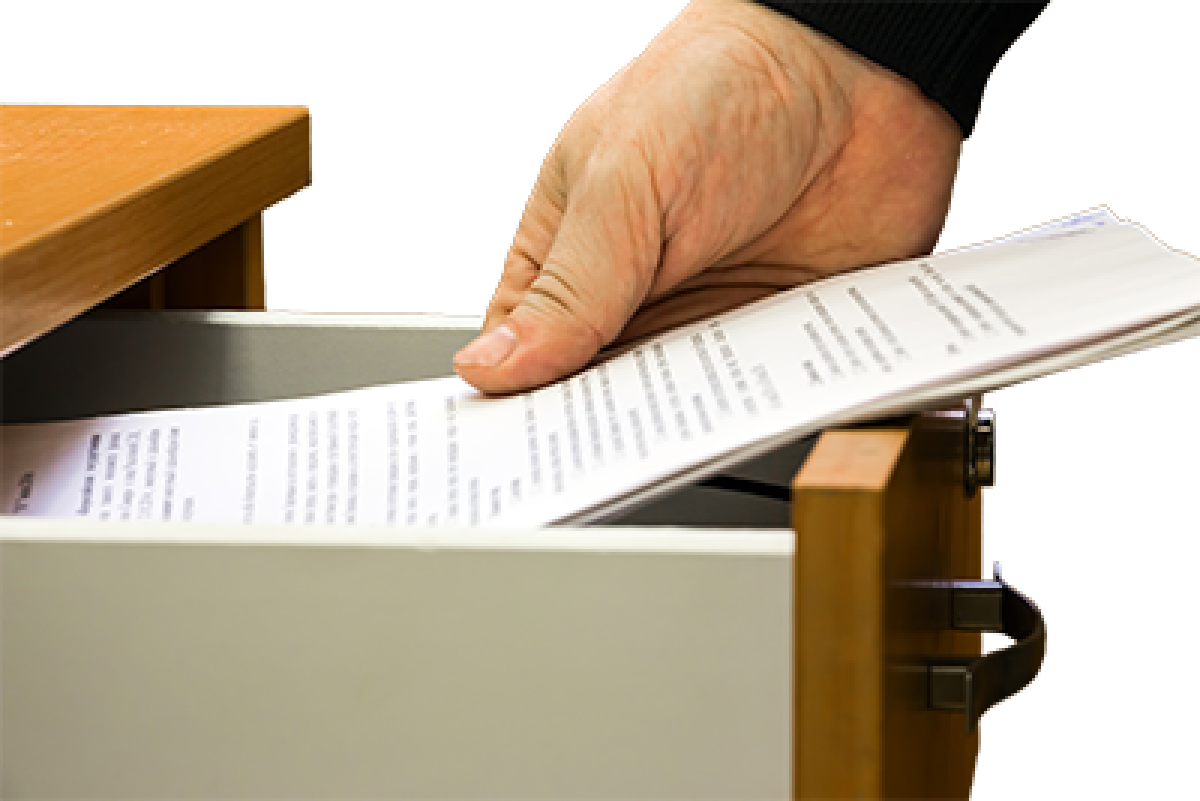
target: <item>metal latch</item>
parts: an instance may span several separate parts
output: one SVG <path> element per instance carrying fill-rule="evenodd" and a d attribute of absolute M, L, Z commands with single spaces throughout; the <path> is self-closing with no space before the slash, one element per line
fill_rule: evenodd
<path fill-rule="evenodd" d="M 977 395 L 967 400 L 967 410 L 966 441 L 964 449 L 965 462 L 964 475 L 965 487 L 968 497 L 973 496 L 979 487 L 995 485 L 995 416 L 993 410 L 981 408 L 982 397 Z"/>

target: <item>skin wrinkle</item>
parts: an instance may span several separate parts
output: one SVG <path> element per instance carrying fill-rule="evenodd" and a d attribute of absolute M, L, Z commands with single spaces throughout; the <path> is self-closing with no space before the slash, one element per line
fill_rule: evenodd
<path fill-rule="evenodd" d="M 658 229 L 662 231 L 662 211 L 663 207 L 662 196 L 659 190 L 656 172 L 652 166 L 654 161 L 644 140 L 645 133 L 639 130 L 629 140 L 633 153 L 637 154 L 646 173 L 649 196 L 652 200 L 652 208 L 656 210 L 655 216 L 659 219 Z"/>
<path fill-rule="evenodd" d="M 515 243 L 506 260 L 505 277 L 487 309 L 485 322 L 481 330 L 486 333 L 498 324 L 499 319 L 511 313 L 518 303 L 525 288 L 535 280 L 540 267 L 532 255 L 522 250 Z M 529 276 L 525 281 L 519 271 Z M 514 280 L 520 287 L 511 286 Z"/>
<path fill-rule="evenodd" d="M 563 273 L 550 264 L 550 259 L 556 250 L 561 252 L 565 244 L 556 236 L 547 255 L 546 263 L 540 265 L 538 275 L 528 289 L 530 294 L 536 294 L 546 297 L 574 317 L 575 307 L 550 287 L 553 287 L 576 299 L 581 308 L 592 308 L 586 294 L 576 288 L 574 284 L 564 277 Z M 595 325 L 589 320 L 583 320 L 583 323 L 595 330 Z M 575 248 L 565 245 L 569 252 Z"/>
<path fill-rule="evenodd" d="M 711 87 L 701 101 L 704 106 L 722 99 L 713 95 L 729 96 L 737 96 L 743 94 L 742 81 L 737 84 L 722 84 Z M 752 61 L 762 61 L 761 54 L 757 54 L 761 58 L 743 61 L 737 58 L 736 49 L 732 47 L 730 43 L 725 42 L 718 48 L 721 57 L 730 60 L 732 64 L 743 66 L 750 65 Z M 712 37 L 713 31 L 728 30 L 755 42 L 761 47 L 761 41 L 741 26 L 718 23 L 709 32 L 709 37 Z M 774 74 L 770 67 L 759 64 L 751 64 L 757 74 L 766 74 L 772 81 L 776 96 L 781 94 L 779 87 L 780 78 Z M 719 174 L 724 161 L 716 161 L 711 157 L 700 158 L 700 163 L 707 164 L 707 175 L 711 182 L 714 172 Z M 731 244 L 727 242 L 720 242 L 715 252 L 718 256 L 728 251 Z M 772 104 L 775 108 L 786 107 L 786 103 L 779 97 L 775 97 Z M 672 205 L 670 212 L 677 212 L 680 207 L 689 205 L 687 202 Z M 724 126 L 738 132 L 745 130 L 745 125 Z M 739 103 L 734 105 L 734 114 L 740 115 L 744 106 Z M 697 144 L 697 152 L 707 151 L 707 147 Z M 667 224 L 667 231 L 673 231 L 677 226 L 673 224 Z M 697 140 L 695 131 L 688 131 L 692 139 Z M 702 114 L 701 110 L 697 110 L 694 103 L 693 114 Z M 662 276 L 662 281 L 666 281 L 669 276 Z M 731 234 L 727 239 L 733 239 Z"/>
<path fill-rule="evenodd" d="M 644 295 L 651 284 L 661 259 L 661 204 L 658 199 L 652 164 L 647 157 L 640 138 L 635 132 L 628 139 L 631 152 L 641 159 L 636 164 L 645 175 L 645 189 L 650 199 L 648 210 L 639 201 L 643 193 L 641 188 L 631 184 L 623 170 L 618 174 L 617 185 L 628 224 L 627 228 L 631 241 L 636 281 L 639 294 Z M 619 238 L 622 231 L 610 232 L 614 238 Z M 619 325 L 611 336 L 615 337 L 619 332 Z"/>
<path fill-rule="evenodd" d="M 540 286 L 535 284 L 528 290 L 527 295 L 541 297 L 564 310 L 569 313 L 573 310 L 564 303 L 560 297 L 547 289 L 544 285 Z M 587 320 L 579 317 L 578 321 L 594 343 L 596 348 L 606 344 L 607 339 Z"/>
<path fill-rule="evenodd" d="M 605 306 L 603 297 L 595 298 L 566 277 L 565 271 L 552 266 L 549 260 L 531 287 L 554 299 L 560 307 L 586 325 L 593 337 L 602 345 L 619 334 L 621 319 L 613 325 L 614 314 Z M 634 221 L 641 215 L 635 210 L 636 204 L 632 198 L 628 183 L 622 171 L 608 166 L 594 159 L 590 167 L 589 190 L 581 195 L 586 205 L 615 191 L 620 200 L 619 206 L 623 214 L 605 216 L 605 236 L 593 247 L 585 243 L 584 250 L 594 253 L 607 251 L 604 243 L 620 242 L 622 232 L 630 235 L 640 227 Z M 575 302 L 563 298 L 550 287 L 561 287 Z M 565 245 L 559 238 L 553 247 L 551 257 Z M 640 291 L 636 285 L 618 294 L 635 294 Z M 636 254 L 638 249 L 636 243 L 630 242 Z M 652 241 L 655 237 L 651 235 L 646 237 L 646 242 Z M 615 223 L 619 226 L 615 231 L 609 227 Z M 641 261 L 630 257 L 629 262 Z M 637 273 L 650 272 L 638 269 Z M 576 207 L 572 213 L 580 213 Z"/>
<path fill-rule="evenodd" d="M 552 299 L 566 311 L 573 312 L 579 307 L 586 305 L 587 300 L 584 294 L 564 275 L 562 271 L 550 265 L 546 265 L 541 270 L 537 278 L 530 287 L 530 292 L 538 292 Z M 552 291 L 548 288 L 547 283 L 562 289 L 562 293 Z M 563 295 L 569 296 L 575 300 L 574 304 L 567 300 Z"/>
<path fill-rule="evenodd" d="M 796 83 L 806 82 L 809 87 L 813 86 L 815 75 L 820 77 L 814 82 L 819 84 L 822 91 L 815 91 L 814 95 L 821 94 L 826 95 L 824 103 L 813 103 L 811 110 L 813 118 L 810 124 L 813 138 L 819 141 L 826 128 L 824 109 L 840 92 L 827 62 L 818 56 L 805 63 L 810 67 L 803 76 L 793 75 L 791 70 L 765 41 L 747 29 L 741 29 L 741 33 L 754 41 L 759 47 L 760 54 L 765 55 L 767 63 L 781 74 L 790 77 L 790 81 L 782 80 L 773 69 L 767 68 L 764 72 L 772 82 L 780 98 L 786 98 L 790 93 L 787 89 L 793 88 Z M 842 103 L 836 103 L 841 107 L 844 103 L 844 98 Z M 810 157 L 809 164 L 814 160 Z"/>
<path fill-rule="evenodd" d="M 532 253 L 514 244 L 511 254 L 518 263 L 529 267 L 535 273 L 541 270 L 541 262 Z"/>
<path fill-rule="evenodd" d="M 808 91 L 812 115 L 808 126 L 798 126 L 790 125 L 786 127 L 795 128 L 797 132 L 786 139 L 794 144 L 820 140 L 821 121 L 822 117 L 820 101 Z M 770 67 L 759 64 L 745 65 L 767 78 L 773 93 L 772 104 L 787 109 L 787 98 L 794 93 L 781 88 L 787 85 Z M 810 171 L 814 157 L 811 152 L 796 172 L 797 177 L 787 194 L 795 195 L 800 186 L 809 186 L 812 180 Z M 792 207 L 803 199 L 803 191 L 796 200 L 779 211 L 774 220 L 763 227 L 768 232 L 791 212 Z M 759 49 L 766 49 L 762 41 L 739 26 L 734 26 L 734 31 L 754 42 Z M 717 260 L 724 259 L 731 248 L 723 248 Z M 768 58 L 774 60 L 778 65 L 778 57 L 768 53 Z M 774 183 L 777 192 L 779 188 L 778 183 Z M 804 147 L 800 145 L 799 150 L 803 151 Z M 780 70 L 786 74 L 787 70 Z"/>
<path fill-rule="evenodd" d="M 695 250 L 700 241 L 683 236 L 689 209 L 699 202 L 698 187 L 694 181 L 683 180 L 680 175 L 693 175 L 705 168 L 705 145 L 699 131 L 690 127 L 685 132 L 685 144 L 672 146 L 666 140 L 664 131 L 659 137 L 659 152 L 672 152 L 672 158 L 661 157 L 662 169 L 669 171 L 672 201 L 661 201 L 663 196 L 656 181 L 664 240 L 660 251 L 659 280 L 651 283 L 650 296 L 663 292 L 661 276 L 686 271 L 701 258 L 701 253 L 689 254 L 685 248 L 689 245 Z"/>
<path fill-rule="evenodd" d="M 640 230 L 645 240 L 638 243 L 645 258 L 644 272 L 639 272 L 641 293 L 648 291 L 661 262 L 663 237 L 662 202 L 657 182 L 656 171 L 649 157 L 643 137 L 640 133 L 632 139 L 633 150 L 638 156 L 636 163 L 639 172 L 644 173 L 645 187 L 644 191 L 626 182 L 621 183 L 629 205 L 636 210 L 638 220 L 645 228 L 635 228 L 635 232 Z M 643 203 L 636 202 L 639 197 Z"/>
<path fill-rule="evenodd" d="M 728 219 L 724 216 L 713 227 L 723 231 L 723 237 L 709 244 L 702 250 L 691 254 L 680 253 L 679 257 L 664 261 L 663 271 L 651 297 L 669 291 L 672 283 L 680 278 L 691 275 L 706 262 L 718 262 L 735 248 L 735 239 L 745 235 L 736 230 L 739 222 L 735 219 Z M 722 209 L 720 202 L 708 200 L 714 193 L 720 193 L 729 182 L 720 177 L 730 171 L 723 156 L 712 156 L 704 169 L 704 179 L 689 196 L 692 205 L 711 206 L 715 205 L 730 218 L 734 218 L 742 207 L 747 207 L 751 198 L 741 198 L 734 208 Z M 704 242 L 701 236 L 692 237 L 694 246 Z M 677 213 L 681 215 L 689 209 L 681 204 Z M 743 179 L 733 183 L 739 186 L 748 183 Z M 680 228 L 680 234 L 687 234 L 684 223 Z M 692 221 L 703 215 L 688 215 Z M 734 128 L 742 128 L 746 126 L 734 124 Z M 716 184 L 715 189 L 706 184 Z"/>
<path fill-rule="evenodd" d="M 671 198 L 662 206 L 665 239 L 674 238 L 684 225 L 680 218 L 684 210 L 696 202 L 696 188 L 693 183 L 679 178 L 678 174 L 694 174 L 704 167 L 704 161 L 702 155 L 704 148 L 700 133 L 694 129 L 686 130 L 689 147 L 677 147 L 674 165 L 669 160 L 663 169 L 671 169 L 670 193 L 666 196 Z M 670 149 L 665 142 L 660 141 L 660 150 L 665 151 Z M 658 138 L 665 139 L 665 134 Z"/>

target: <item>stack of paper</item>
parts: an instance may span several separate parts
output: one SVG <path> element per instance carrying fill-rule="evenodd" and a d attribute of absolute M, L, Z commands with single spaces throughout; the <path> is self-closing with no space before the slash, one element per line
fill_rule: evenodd
<path fill-rule="evenodd" d="M 613 513 L 765 450 L 836 424 L 924 407 L 1190 335 L 1200 321 L 1200 264 L 1100 210 L 974 248 L 847 273 L 791 290 L 723 315 L 669 332 L 566 380 L 516 397 L 482 398 L 456 378 L 392 385 L 285 401 L 115 416 L 0 428 L 0 511 L 11 514 L 108 519 L 483 525 L 539 525 L 590 520 Z"/>

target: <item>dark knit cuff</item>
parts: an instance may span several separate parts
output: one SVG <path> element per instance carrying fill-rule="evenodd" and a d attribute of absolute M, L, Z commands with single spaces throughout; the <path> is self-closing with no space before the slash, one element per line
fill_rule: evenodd
<path fill-rule="evenodd" d="M 1011 2 L 993 3 L 961 2 L 921 3 L 895 2 L 791 2 L 775 0 L 759 0 L 762 4 L 790 16 L 914 82 L 930 98 L 942 105 L 959 125 L 965 138 L 972 132 L 986 82 L 1002 55 L 1048 4 L 1044 3 Z"/>

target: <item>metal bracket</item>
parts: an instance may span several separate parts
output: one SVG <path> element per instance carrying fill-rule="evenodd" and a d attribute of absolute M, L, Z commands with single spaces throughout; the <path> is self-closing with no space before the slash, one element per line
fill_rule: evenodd
<path fill-rule="evenodd" d="M 992 410 L 981 408 L 982 396 L 977 395 L 967 399 L 967 423 L 965 427 L 966 439 L 964 450 L 964 475 L 965 489 L 968 497 L 973 496 L 979 487 L 995 485 L 995 415 Z"/>
<path fill-rule="evenodd" d="M 965 713 L 968 733 L 974 731 L 981 716 L 992 706 L 1020 691 L 1032 681 L 1040 669 L 1045 653 L 1046 629 L 1041 613 L 1033 602 L 1003 581 L 998 561 L 991 581 L 930 582 L 920 587 L 949 591 L 950 613 L 949 628 L 964 631 L 1003 633 L 1016 641 L 1007 648 L 979 657 L 937 657 L 926 660 L 926 707 L 932 710 Z"/>

